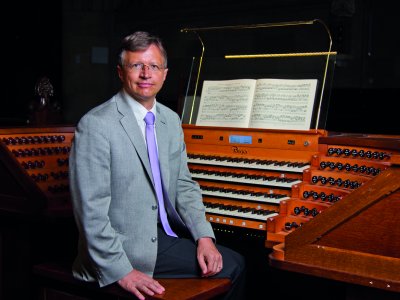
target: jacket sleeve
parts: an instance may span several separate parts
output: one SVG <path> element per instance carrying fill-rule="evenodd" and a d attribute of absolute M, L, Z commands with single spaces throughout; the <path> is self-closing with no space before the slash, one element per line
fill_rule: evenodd
<path fill-rule="evenodd" d="M 108 214 L 111 198 L 110 155 L 110 145 L 107 135 L 107 130 L 102 120 L 93 115 L 87 115 L 82 118 L 77 127 L 70 155 L 69 167 L 70 185 L 74 214 L 80 235 L 81 255 L 92 268 L 92 274 L 99 282 L 101 286 L 111 284 L 124 276 L 131 271 L 132 267 L 124 250 L 120 239 L 111 225 Z"/>

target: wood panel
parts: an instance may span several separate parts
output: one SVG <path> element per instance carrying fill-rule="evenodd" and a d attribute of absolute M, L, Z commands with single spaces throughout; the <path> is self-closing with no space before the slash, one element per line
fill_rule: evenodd
<path fill-rule="evenodd" d="M 270 262 L 272 266 L 284 269 L 333 279 L 387 290 L 400 292 L 400 229 L 398 225 L 398 211 L 400 207 L 400 170 L 399 166 L 393 166 L 348 195 L 343 199 L 297 230 L 286 236 L 284 244 L 274 246 L 274 250 L 270 255 Z"/>

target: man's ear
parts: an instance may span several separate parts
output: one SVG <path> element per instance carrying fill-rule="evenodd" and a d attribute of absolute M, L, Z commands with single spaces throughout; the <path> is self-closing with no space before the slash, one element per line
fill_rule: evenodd
<path fill-rule="evenodd" d="M 163 81 L 167 80 L 166 79 L 167 74 L 168 72 L 168 68 L 166 68 L 162 71 L 164 71 L 163 77 Z"/>
<path fill-rule="evenodd" d="M 123 80 L 123 70 L 121 66 L 119 65 L 117 65 L 117 69 L 118 77 L 119 77 L 122 82 Z"/>

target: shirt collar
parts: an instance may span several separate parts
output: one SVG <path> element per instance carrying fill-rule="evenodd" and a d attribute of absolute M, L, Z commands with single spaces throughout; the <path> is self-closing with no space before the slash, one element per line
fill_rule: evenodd
<path fill-rule="evenodd" d="M 127 99 L 128 105 L 129 105 L 138 121 L 143 121 L 148 111 L 145 107 L 138 102 L 132 97 L 127 93 L 124 91 L 123 91 L 125 96 Z M 156 104 L 157 102 L 155 98 L 154 103 L 154 104 L 150 111 L 157 117 L 156 112 Z"/>

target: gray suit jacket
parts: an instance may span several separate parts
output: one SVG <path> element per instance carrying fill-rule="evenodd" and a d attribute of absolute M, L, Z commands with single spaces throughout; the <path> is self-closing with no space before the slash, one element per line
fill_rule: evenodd
<path fill-rule="evenodd" d="M 70 184 L 74 213 L 80 235 L 79 239 L 78 254 L 73 266 L 74 277 L 87 281 L 98 281 L 101 287 L 115 282 L 135 268 L 152 276 L 157 258 L 157 203 L 145 141 L 132 111 L 124 94 L 120 92 L 82 117 L 77 126 L 69 160 Z M 192 179 L 187 166 L 187 157 L 180 120 L 177 114 L 162 104 L 157 103 L 156 135 L 158 141 L 160 165 L 164 184 L 171 202 L 188 228 L 194 240 L 207 236 L 215 238 L 211 225 L 205 218 L 205 211 L 199 187 Z"/>

